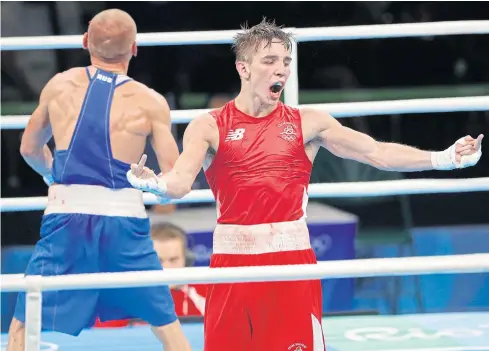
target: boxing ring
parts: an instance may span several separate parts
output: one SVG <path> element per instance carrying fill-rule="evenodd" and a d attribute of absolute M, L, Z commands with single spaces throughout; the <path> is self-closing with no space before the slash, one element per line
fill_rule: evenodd
<path fill-rule="evenodd" d="M 175 269 L 158 272 L 138 272 L 70 275 L 54 277 L 24 276 L 20 274 L 1 275 L 1 292 L 27 291 L 26 318 L 26 350 L 90 350 L 94 351 L 115 350 L 161 350 L 160 346 L 146 326 L 107 330 L 86 330 L 77 338 L 50 332 L 41 332 L 40 317 L 43 291 L 146 286 L 166 284 L 226 282 L 252 282 L 309 279 L 392 276 L 489 272 L 489 254 L 461 255 L 321 262 L 315 266 L 310 265 L 226 268 L 211 270 L 205 267 Z M 380 316 L 334 317 L 323 319 L 328 351 L 370 351 L 454 351 L 489 350 L 489 313 L 468 313 Z M 296 34 L 297 42 L 328 40 L 343 40 L 444 35 L 489 34 L 489 21 L 460 21 L 425 23 L 315 28 L 286 28 Z M 446 193 L 489 191 L 489 177 L 469 179 L 428 179 L 322 184 L 311 184 L 309 191 L 310 198 L 373 196 L 404 194 Z M 489 96 L 425 99 L 348 103 L 301 105 L 327 110 L 336 118 L 374 115 L 489 110 Z M 230 44 L 236 31 L 208 31 L 202 32 L 149 33 L 138 35 L 138 46 L 161 45 Z M 81 36 L 32 37 L 1 38 L 1 50 L 28 50 L 81 48 Z M 41 210 L 46 207 L 47 197 L 1 198 L 1 212 Z M 297 44 L 293 44 L 291 74 L 284 93 L 285 103 L 294 106 L 299 106 L 298 95 Z M 184 330 L 192 345 L 192 350 L 203 350 L 203 325 L 199 323 L 184 324 Z M 215 201 L 210 190 L 194 190 L 176 203 L 201 203 Z M 1 129 L 24 129 L 29 116 L 1 116 Z M 186 123 L 207 109 L 171 111 L 173 123 Z M 152 194 L 144 194 L 145 204 L 156 204 L 156 199 Z M 7 336 L 2 334 L 2 348 L 6 346 Z"/>

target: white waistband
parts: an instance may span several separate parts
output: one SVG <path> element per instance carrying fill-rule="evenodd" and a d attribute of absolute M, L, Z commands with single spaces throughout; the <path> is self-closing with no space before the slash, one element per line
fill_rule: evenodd
<path fill-rule="evenodd" d="M 231 225 L 217 224 L 213 238 L 213 253 L 222 254 L 257 254 L 287 251 L 303 250 L 311 248 L 308 228 L 305 219 L 296 221 L 251 225 Z"/>
<path fill-rule="evenodd" d="M 84 185 L 59 185 L 57 184 L 50 187 L 48 193 L 48 203 L 44 214 L 63 213 L 75 213 L 96 215 L 109 216 L 118 216 L 142 218 L 147 218 L 147 214 L 145 210 L 142 194 L 139 190 L 130 188 L 118 189 L 111 189 L 100 186 Z"/>

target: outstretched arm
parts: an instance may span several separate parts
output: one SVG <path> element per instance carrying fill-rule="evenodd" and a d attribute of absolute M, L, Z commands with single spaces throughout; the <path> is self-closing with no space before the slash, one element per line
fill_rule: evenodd
<path fill-rule="evenodd" d="M 181 198 L 190 192 L 193 183 L 203 164 L 207 152 L 211 145 L 213 134 L 217 132 L 214 118 L 210 114 L 205 114 L 193 120 L 187 127 L 184 135 L 183 144 L 183 151 L 170 172 L 157 176 L 150 170 L 144 166 L 144 156 L 139 165 L 132 165 L 130 170 L 127 175 L 129 181 L 134 187 L 144 191 L 148 191 L 165 198 Z"/>
<path fill-rule="evenodd" d="M 413 147 L 395 143 L 380 142 L 367 135 L 343 126 L 335 119 L 328 114 L 318 110 L 305 110 L 303 114 L 311 114 L 318 125 L 316 138 L 324 147 L 337 156 L 362 162 L 383 170 L 409 172 L 438 169 L 442 170 L 460 168 L 475 165 L 481 156 L 481 145 L 483 134 L 475 140 L 469 136 L 460 139 L 453 145 L 445 151 L 435 152 L 420 150 Z"/>
<path fill-rule="evenodd" d="M 57 93 L 57 82 L 60 78 L 60 75 L 56 75 L 48 82 L 42 91 L 40 96 L 39 105 L 33 113 L 27 125 L 23 134 L 20 149 L 20 153 L 28 165 L 43 177 L 47 183 L 52 183 L 52 178 L 51 173 L 53 157 L 47 143 L 52 138 L 52 132 L 49 118 L 48 105 L 51 100 Z"/>

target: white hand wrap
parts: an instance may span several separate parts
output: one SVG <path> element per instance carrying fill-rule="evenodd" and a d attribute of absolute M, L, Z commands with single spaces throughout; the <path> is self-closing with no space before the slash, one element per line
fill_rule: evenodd
<path fill-rule="evenodd" d="M 439 170 L 450 170 L 464 168 L 468 167 L 473 166 L 478 162 L 482 154 L 481 147 L 474 153 L 470 155 L 465 155 L 461 157 L 460 163 L 457 163 L 456 158 L 456 152 L 455 147 L 457 143 L 463 145 L 467 144 L 464 138 L 461 138 L 454 143 L 454 144 L 444 151 L 431 153 L 431 161 L 434 169 Z"/>
<path fill-rule="evenodd" d="M 167 188 L 166 182 L 160 177 L 155 177 L 143 178 L 137 177 L 130 169 L 126 175 L 127 179 L 132 186 L 137 189 L 148 192 L 152 193 L 160 197 L 166 198 L 166 194 Z"/>

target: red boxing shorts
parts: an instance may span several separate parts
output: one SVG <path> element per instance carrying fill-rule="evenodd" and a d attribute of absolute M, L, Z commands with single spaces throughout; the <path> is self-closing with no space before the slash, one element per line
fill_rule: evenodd
<path fill-rule="evenodd" d="M 269 351 L 325 351 L 325 346 L 321 323 L 322 307 L 322 295 L 320 280 L 303 281 L 218 284 L 209 285 L 204 318 L 205 344 L 204 351 L 247 351 L 252 350 Z M 211 268 L 300 264 L 317 264 L 316 257 L 310 245 L 308 229 L 305 220 L 298 221 L 244 226 L 238 225 L 218 225 L 214 234 L 214 249 L 210 264 Z"/>

